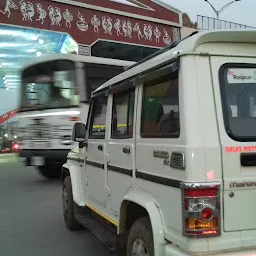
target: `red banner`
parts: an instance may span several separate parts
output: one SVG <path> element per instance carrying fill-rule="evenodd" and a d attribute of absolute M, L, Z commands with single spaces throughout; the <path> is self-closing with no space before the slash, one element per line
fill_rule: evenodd
<path fill-rule="evenodd" d="M 4 123 L 5 122 L 15 116 L 17 112 L 16 110 L 11 110 L 13 111 L 10 111 L 0 116 L 0 124 Z"/>
<path fill-rule="evenodd" d="M 0 23 L 41 29 L 62 32 L 70 34 L 78 44 L 93 45 L 98 39 L 113 41 L 149 46 L 158 47 L 163 47 L 170 43 L 171 41 L 179 39 L 180 35 L 179 28 L 152 22 L 122 16 L 74 6 L 70 5 L 57 3 L 52 1 L 44 0 L 33 2 L 21 0 L 1 0 L 0 7 Z"/>

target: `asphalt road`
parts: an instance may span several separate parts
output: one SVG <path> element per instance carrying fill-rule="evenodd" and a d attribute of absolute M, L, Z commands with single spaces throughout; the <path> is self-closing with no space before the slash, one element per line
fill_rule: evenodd
<path fill-rule="evenodd" d="M 0 255 L 7 256 L 84 256 L 103 256 L 108 255 L 108 251 L 100 241 L 96 238 L 87 230 L 71 232 L 65 228 L 62 215 L 61 196 L 61 185 L 59 181 L 50 181 L 41 177 L 33 167 L 24 167 L 13 158 L 1 156 L 0 159 L 0 249 Z"/>

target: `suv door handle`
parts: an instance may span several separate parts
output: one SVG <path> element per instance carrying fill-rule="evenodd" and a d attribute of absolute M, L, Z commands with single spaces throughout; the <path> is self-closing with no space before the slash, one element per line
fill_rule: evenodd
<path fill-rule="evenodd" d="M 98 145 L 98 150 L 102 151 L 103 150 L 103 146 L 102 145 Z"/>
<path fill-rule="evenodd" d="M 130 154 L 130 147 L 126 146 L 128 147 L 123 147 L 123 153 L 128 154 Z"/>

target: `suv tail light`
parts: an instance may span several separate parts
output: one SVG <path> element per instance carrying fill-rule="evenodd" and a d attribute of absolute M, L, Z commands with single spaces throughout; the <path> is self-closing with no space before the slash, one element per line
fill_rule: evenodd
<path fill-rule="evenodd" d="M 182 194 L 183 229 L 183 235 L 189 237 L 211 237 L 220 235 L 220 201 L 219 192 L 220 184 L 196 184 L 182 183 Z"/>

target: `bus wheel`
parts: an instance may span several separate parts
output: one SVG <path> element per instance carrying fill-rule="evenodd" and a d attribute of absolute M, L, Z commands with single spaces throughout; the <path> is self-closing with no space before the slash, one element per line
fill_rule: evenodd
<path fill-rule="evenodd" d="M 153 236 L 151 224 L 149 218 L 145 217 L 138 219 L 132 226 L 129 232 L 127 246 L 127 256 L 139 256 L 143 255 L 148 256 L 154 256 L 154 249 Z"/>
<path fill-rule="evenodd" d="M 44 177 L 52 179 L 55 178 L 60 178 L 61 172 L 61 168 L 59 166 L 51 165 L 46 165 L 44 166 L 38 166 L 39 173 Z"/>

